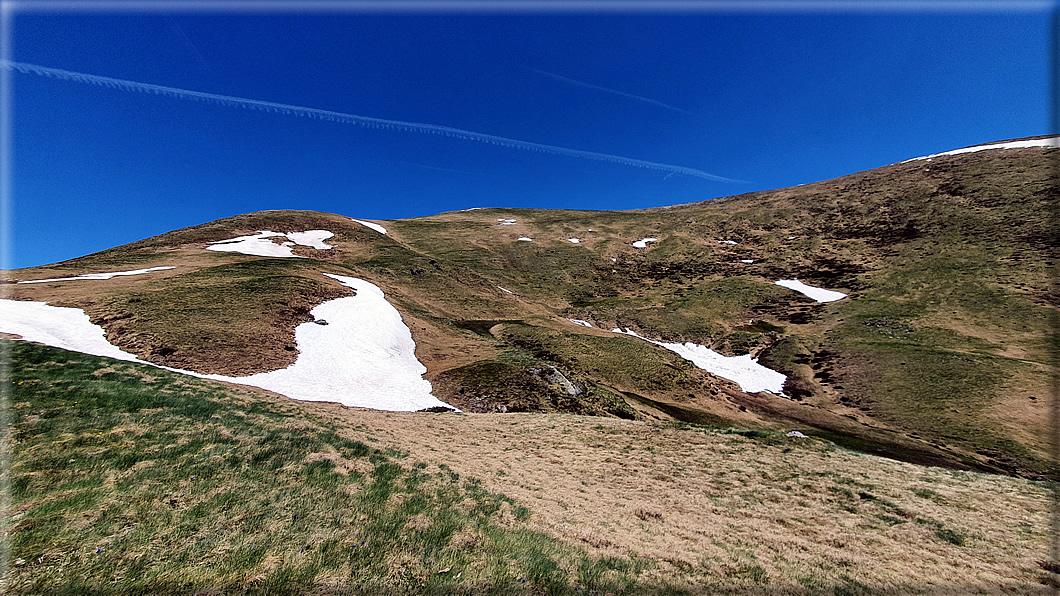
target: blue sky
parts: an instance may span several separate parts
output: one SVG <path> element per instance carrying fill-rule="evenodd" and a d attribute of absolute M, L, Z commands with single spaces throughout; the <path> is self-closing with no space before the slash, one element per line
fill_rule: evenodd
<path fill-rule="evenodd" d="M 1049 134 L 1049 14 L 1044 5 L 1020 12 L 715 12 L 484 13 L 280 12 L 17 12 L 12 22 L 9 60 L 130 81 L 377 118 L 445 126 L 519 141 L 674 166 L 666 170 L 417 132 L 379 129 L 13 72 L 11 108 L 13 167 L 6 267 L 26 267 L 61 261 L 186 226 L 263 209 L 314 209 L 366 219 L 396 219 L 480 206 L 591 209 L 631 209 L 689 202 L 828 179 L 917 156 L 1002 139 Z M 683 174 L 677 168 L 689 168 L 734 181 Z"/>

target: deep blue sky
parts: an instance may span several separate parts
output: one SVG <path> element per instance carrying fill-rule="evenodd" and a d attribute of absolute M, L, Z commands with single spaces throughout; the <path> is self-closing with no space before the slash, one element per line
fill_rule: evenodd
<path fill-rule="evenodd" d="M 685 175 L 416 133 L 373 129 L 13 73 L 13 250 L 6 265 L 24 267 L 56 262 L 212 219 L 264 209 L 314 209 L 368 219 L 395 219 L 479 206 L 597 209 L 628 209 L 680 203 L 822 180 L 931 153 L 997 140 L 1050 133 L 1048 88 L 1049 14 L 1045 10 L 1016 13 L 928 14 L 907 13 L 679 14 L 310 14 L 20 13 L 13 19 L 11 60 L 108 77 L 373 117 L 442 125 L 514 139 L 692 168 L 744 182 L 720 182 Z"/>

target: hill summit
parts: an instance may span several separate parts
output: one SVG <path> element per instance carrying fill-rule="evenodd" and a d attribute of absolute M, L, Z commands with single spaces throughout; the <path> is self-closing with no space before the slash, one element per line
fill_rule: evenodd
<path fill-rule="evenodd" d="M 299 399 L 391 410 L 459 410 L 471 413 L 560 412 L 631 419 L 674 420 L 710 426 L 794 430 L 860 450 L 913 462 L 1047 478 L 1047 414 L 1057 303 L 1054 287 L 1057 139 L 1038 138 L 1001 142 L 937 154 L 813 184 L 668 207 L 631 211 L 583 211 L 483 208 L 380 223 L 310 211 L 265 211 L 217 220 L 52 265 L 8 272 L 1 332 L 78 351 L 145 362 L 217 380 L 253 385 Z"/>

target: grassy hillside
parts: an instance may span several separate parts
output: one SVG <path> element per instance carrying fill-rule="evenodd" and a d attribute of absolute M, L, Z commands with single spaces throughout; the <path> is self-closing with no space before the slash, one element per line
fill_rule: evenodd
<path fill-rule="evenodd" d="M 322 590 L 374 594 L 390 591 L 504 593 L 535 590 L 571 591 L 578 581 L 603 588 L 616 586 L 600 576 L 616 563 L 595 558 L 526 527 L 529 511 L 509 498 L 485 490 L 477 480 L 454 473 L 444 461 L 414 462 L 399 448 L 380 446 L 369 428 L 337 424 L 287 400 L 219 386 L 148 367 L 131 365 L 22 343 L 13 347 L 12 392 L 14 444 L 10 518 L 12 573 L 9 590 L 22 593 L 194 593 L 203 590 L 250 590 L 257 593 L 318 593 Z M 617 585 L 639 582 L 626 574 Z"/>
<path fill-rule="evenodd" d="M 7 384 L 13 445 L 10 507 L 4 520 L 11 559 L 6 593 L 127 594 L 191 593 L 466 594 L 764 593 L 897 594 L 1045 593 L 1060 578 L 1048 562 L 1048 487 L 1028 480 L 914 466 L 846 451 L 819 440 L 789 438 L 780 433 L 553 414 L 470 415 L 378 412 L 296 402 L 260 391 L 202 381 L 146 366 L 103 359 L 30 344 L 5 342 L 14 364 Z"/>
<path fill-rule="evenodd" d="M 380 286 L 408 323 L 438 396 L 472 412 L 563 412 L 776 429 L 796 424 L 806 432 L 894 458 L 1038 478 L 1060 478 L 1048 463 L 1048 403 L 1055 372 L 1051 358 L 1057 348 L 1054 244 L 1058 195 L 1053 180 L 1056 149 L 1033 148 L 985 151 L 898 164 L 818 183 L 665 208 L 624 212 L 485 209 L 388 222 L 385 236 L 341 216 L 299 211 L 268 211 L 219 220 L 51 266 L 10 273 L 17 280 L 169 264 L 176 270 L 111 280 L 7 286 L 15 297 L 84 308 L 116 344 L 150 361 L 210 372 L 245 374 L 284 367 L 294 360 L 293 331 L 314 304 L 349 293 L 321 272 L 358 276 Z M 629 328 L 654 340 L 699 342 L 728 355 L 750 353 L 789 377 L 784 396 L 742 394 L 734 383 L 704 373 L 661 348 L 608 333 L 614 327 Z M 207 243 L 263 230 L 296 231 L 316 228 L 335 232 L 330 252 L 298 247 L 302 259 L 271 259 L 203 250 Z M 850 295 L 840 302 L 820 304 L 773 282 L 792 278 Z M 577 396 L 547 378 L 554 370 L 582 389 Z M 660 239 L 641 250 L 631 244 L 647 236 Z M 597 329 L 576 326 L 569 318 L 590 321 Z"/>

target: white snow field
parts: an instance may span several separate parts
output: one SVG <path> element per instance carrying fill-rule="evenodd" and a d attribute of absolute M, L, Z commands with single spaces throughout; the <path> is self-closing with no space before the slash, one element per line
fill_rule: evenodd
<path fill-rule="evenodd" d="M 571 322 L 581 326 L 592 328 L 593 326 L 592 324 L 584 320 L 574 319 L 569 319 L 567 320 Z"/>
<path fill-rule="evenodd" d="M 647 243 L 654 242 L 658 242 L 658 238 L 645 238 L 638 241 L 634 241 L 631 245 L 635 248 L 647 248 Z"/>
<path fill-rule="evenodd" d="M 722 355 L 702 345 L 690 342 L 682 343 L 669 343 L 656 341 L 645 338 L 628 329 L 623 330 L 616 328 L 611 331 L 636 337 L 673 351 L 699 368 L 715 375 L 737 383 L 742 391 L 748 393 L 765 392 L 781 394 L 786 380 L 786 376 L 761 365 L 748 354 L 730 357 Z"/>
<path fill-rule="evenodd" d="M 516 240 L 520 241 L 531 242 L 534 240 L 531 238 L 527 237 L 523 236 L 525 237 L 520 237 Z"/>
<path fill-rule="evenodd" d="M 501 225 L 514 225 L 518 222 L 517 221 L 516 219 L 511 219 L 497 218 Z"/>
<path fill-rule="evenodd" d="M 127 353 L 107 341 L 103 328 L 92 324 L 88 316 L 82 309 L 52 306 L 42 302 L 0 299 L 0 331 L 19 335 L 25 340 L 73 351 L 128 361 L 140 362 L 135 355 Z"/>
<path fill-rule="evenodd" d="M 936 157 L 977 152 L 985 150 L 1039 147 L 1051 147 L 1055 148 L 1060 147 L 1060 136 L 1048 137 L 1049 138 L 1016 141 L 968 147 L 911 159 L 903 161 L 899 163 L 907 163 L 913 161 L 931 159 Z"/>
<path fill-rule="evenodd" d="M 327 325 L 304 323 L 296 327 L 296 342 L 299 353 L 296 362 L 287 368 L 243 377 L 207 374 L 161 366 L 139 360 L 108 342 L 101 327 L 92 324 L 81 309 L 50 306 L 42 302 L 0 300 L 0 331 L 18 334 L 25 340 L 85 353 L 146 364 L 197 377 L 260 387 L 298 400 L 338 402 L 347 406 L 396 411 L 413 411 L 437 406 L 452 407 L 433 396 L 430 382 L 421 377 L 427 370 L 415 355 L 415 344 L 399 313 L 386 299 L 382 291 L 371 283 L 356 278 L 324 274 L 355 290 L 357 295 L 328 301 L 310 311 L 317 320 L 327 321 Z"/>
<path fill-rule="evenodd" d="M 375 223 L 351 218 L 351 221 L 358 223 L 376 231 L 384 235 L 387 235 L 387 229 L 381 225 Z"/>
<path fill-rule="evenodd" d="M 156 271 L 174 269 L 174 266 L 162 266 L 129 271 L 110 272 L 102 273 L 84 274 L 72 277 L 56 278 L 34 280 L 20 281 L 16 283 L 23 284 L 27 284 L 77 280 L 105 280 L 120 276 L 127 276 L 138 275 Z"/>
<path fill-rule="evenodd" d="M 779 280 L 774 284 L 797 291 L 820 303 L 836 301 L 846 297 L 847 295 L 843 293 L 814 287 L 803 283 L 797 280 Z"/>
<path fill-rule="evenodd" d="M 214 242 L 207 246 L 206 250 L 222 252 L 235 252 L 255 256 L 290 258 L 305 258 L 294 254 L 291 247 L 295 244 L 312 247 L 318 250 L 325 250 L 333 247 L 323 243 L 323 240 L 332 237 L 333 233 L 326 230 L 311 230 L 303 232 L 282 233 L 265 230 L 259 230 L 257 235 L 243 236 Z M 289 241 L 278 245 L 267 238 L 286 237 Z"/>
<path fill-rule="evenodd" d="M 295 363 L 284 369 L 243 377 L 221 379 L 264 388 L 298 400 L 338 402 L 348 406 L 397 411 L 413 411 L 437 406 L 452 407 L 431 395 L 431 383 L 421 377 L 428 369 L 416 358 L 414 341 L 400 314 L 386 299 L 383 292 L 375 285 L 360 279 L 324 273 L 356 291 L 356 296 L 340 298 L 323 303 L 310 312 L 316 319 L 327 321 L 327 325 L 304 323 L 296 327 L 296 343 L 300 354 Z"/>
<path fill-rule="evenodd" d="M 326 250 L 334 247 L 323 242 L 323 241 L 333 236 L 332 232 L 325 230 L 310 230 L 303 232 L 291 232 L 286 234 L 287 238 L 296 244 L 311 247 L 320 250 Z"/>
<path fill-rule="evenodd" d="M 568 241 L 569 242 L 573 244 L 578 244 L 580 243 L 580 239 L 576 238 L 569 238 Z"/>

